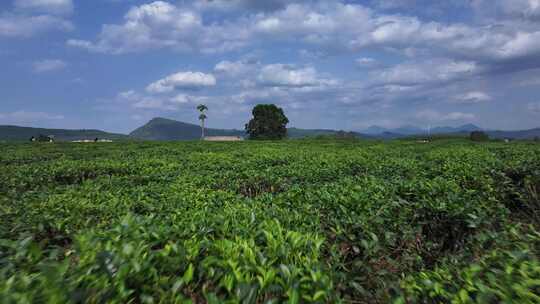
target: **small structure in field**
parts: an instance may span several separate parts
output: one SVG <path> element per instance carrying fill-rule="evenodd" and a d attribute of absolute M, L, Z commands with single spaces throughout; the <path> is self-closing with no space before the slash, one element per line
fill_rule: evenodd
<path fill-rule="evenodd" d="M 208 136 L 204 137 L 205 142 L 206 141 L 243 141 L 244 139 L 243 137 L 237 136 Z"/>

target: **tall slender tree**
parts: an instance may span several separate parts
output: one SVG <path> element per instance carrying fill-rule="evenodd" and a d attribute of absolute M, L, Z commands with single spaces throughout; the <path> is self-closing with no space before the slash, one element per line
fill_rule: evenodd
<path fill-rule="evenodd" d="M 204 139 L 205 137 L 205 121 L 207 118 L 206 112 L 208 111 L 208 107 L 206 106 L 207 105 L 201 104 L 197 106 L 197 110 L 202 114 L 199 115 L 199 119 L 201 122 L 201 126 L 202 132 L 201 139 Z"/>

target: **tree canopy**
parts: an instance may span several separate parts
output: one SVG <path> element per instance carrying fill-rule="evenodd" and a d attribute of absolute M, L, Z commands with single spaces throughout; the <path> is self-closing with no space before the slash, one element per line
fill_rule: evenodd
<path fill-rule="evenodd" d="M 252 110 L 253 117 L 245 127 L 250 139 L 261 140 L 277 140 L 285 138 L 287 135 L 287 130 L 286 126 L 289 121 L 285 115 L 282 108 L 280 108 L 273 104 L 260 104 L 256 106 Z"/>
<path fill-rule="evenodd" d="M 470 139 L 473 141 L 485 141 L 489 140 L 489 135 L 482 131 L 474 131 L 470 133 Z"/>

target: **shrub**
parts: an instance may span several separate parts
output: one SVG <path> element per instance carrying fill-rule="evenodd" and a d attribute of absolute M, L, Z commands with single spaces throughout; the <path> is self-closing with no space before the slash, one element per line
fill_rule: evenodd
<path fill-rule="evenodd" d="M 480 131 L 474 131 L 470 133 L 470 140 L 475 141 L 485 141 L 489 140 L 489 136 L 484 132 Z"/>

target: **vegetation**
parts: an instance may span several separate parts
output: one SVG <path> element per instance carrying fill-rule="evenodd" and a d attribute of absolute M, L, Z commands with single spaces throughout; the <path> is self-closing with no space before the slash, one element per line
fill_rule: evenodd
<path fill-rule="evenodd" d="M 84 145 L 66 144 L 2 144 L 0 180 L 0 299 L 5 303 L 309 303 L 538 303 L 540 299 L 540 146 L 532 141 L 509 144 L 489 142 L 478 144 L 462 140 L 441 140 L 428 144 L 404 141 L 383 143 L 347 140 L 213 143 L 205 142 L 164 143 L 119 143 Z"/>
<path fill-rule="evenodd" d="M 272 104 L 260 104 L 255 106 L 252 112 L 253 117 L 246 126 L 246 133 L 249 135 L 250 139 L 259 140 L 277 140 L 285 138 L 287 135 L 287 130 L 286 126 L 289 121 L 282 109 Z"/>
<path fill-rule="evenodd" d="M 485 141 L 489 140 L 489 135 L 482 131 L 474 131 L 470 133 L 470 139 L 473 141 Z"/>

